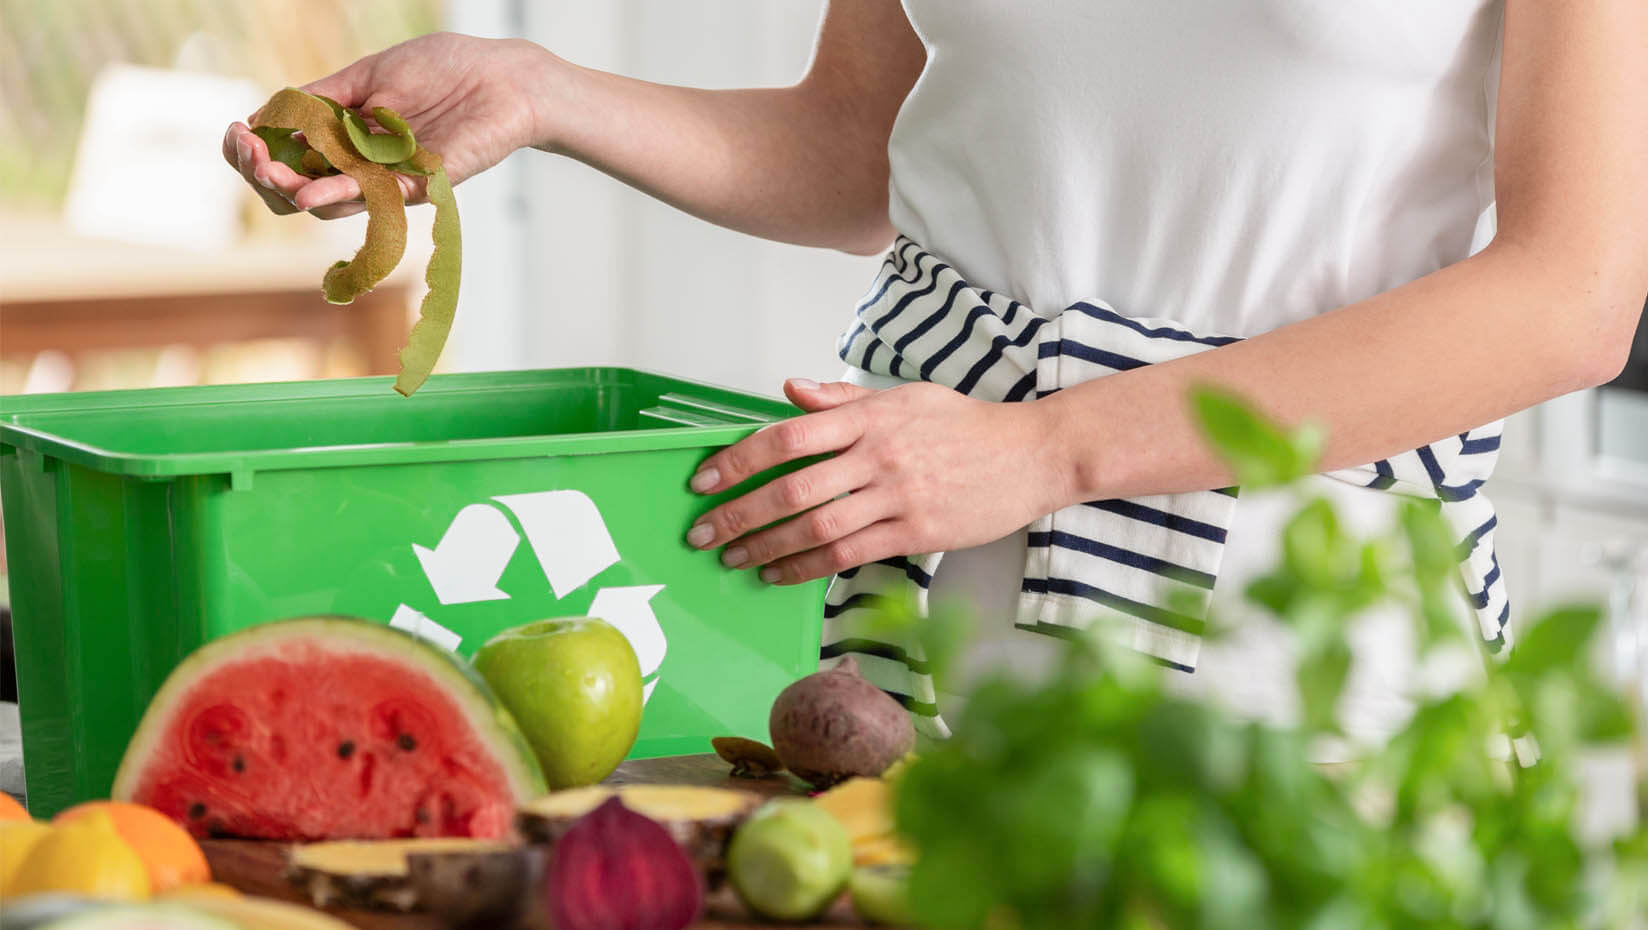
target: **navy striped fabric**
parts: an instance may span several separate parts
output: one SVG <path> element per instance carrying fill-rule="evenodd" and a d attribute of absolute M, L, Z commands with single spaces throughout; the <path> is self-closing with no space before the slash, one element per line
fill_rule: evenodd
<path fill-rule="evenodd" d="M 1009 298 L 972 287 L 949 265 L 907 238 L 899 237 L 840 344 L 841 359 L 874 374 L 940 383 L 974 397 L 1003 402 L 1040 398 L 1077 383 L 1230 344 L 1239 337 L 1198 334 L 1170 320 L 1125 317 L 1099 300 L 1083 300 L 1048 318 Z M 1195 668 L 1203 625 L 1236 502 L 1235 489 L 1088 502 L 1043 517 L 1030 526 L 1016 626 L 1053 634 L 1086 626 L 1099 616 L 1120 617 L 1127 644 L 1181 670 Z M 1441 512 L 1457 536 L 1463 578 L 1483 636 L 1495 648 L 1505 643 L 1509 606 L 1493 547 L 1494 509 L 1480 490 L 1498 455 L 1501 421 L 1365 466 L 1328 473 L 1335 480 L 1440 502 Z M 922 612 L 942 552 L 886 559 L 839 574 L 828 589 L 823 656 L 826 666 L 852 653 L 868 678 L 906 703 L 927 733 L 945 734 L 925 657 L 914 644 L 889 642 L 872 609 L 883 596 L 909 596 Z"/>

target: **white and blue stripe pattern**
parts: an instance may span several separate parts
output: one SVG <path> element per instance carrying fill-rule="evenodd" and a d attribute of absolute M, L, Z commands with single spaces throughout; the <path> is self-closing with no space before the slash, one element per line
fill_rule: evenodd
<path fill-rule="evenodd" d="M 841 359 L 874 374 L 934 382 L 994 402 L 1036 399 L 1083 381 L 1231 344 L 1239 337 L 1196 334 L 1168 319 L 1127 318 L 1096 299 L 1074 303 L 1053 317 L 1042 317 L 1014 300 L 971 286 L 950 266 L 906 237 L 899 237 L 840 345 Z M 1204 620 L 1236 502 L 1235 488 L 1088 502 L 1043 517 L 1031 525 L 1016 626 L 1057 635 L 1084 626 L 1100 616 L 1121 616 L 1130 646 L 1187 672 L 1195 667 Z M 1484 638 L 1496 649 L 1505 642 L 1509 606 L 1493 548 L 1494 510 L 1480 489 L 1497 459 L 1501 422 L 1368 465 L 1331 472 L 1330 478 L 1436 501 L 1458 540 L 1463 577 Z M 913 645 L 890 642 L 869 607 L 890 591 L 908 593 L 924 614 L 931 580 L 943 553 L 891 558 L 839 574 L 827 595 L 823 657 L 827 663 L 853 653 L 867 677 L 906 703 L 929 733 L 944 733 L 926 660 Z"/>

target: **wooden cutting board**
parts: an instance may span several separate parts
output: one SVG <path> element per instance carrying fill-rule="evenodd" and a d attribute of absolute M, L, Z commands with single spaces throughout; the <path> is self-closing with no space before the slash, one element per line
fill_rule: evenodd
<path fill-rule="evenodd" d="M 247 893 L 308 904 L 299 891 L 283 877 L 287 848 L 285 844 L 243 840 L 209 840 L 201 842 L 215 879 Z M 744 789 L 772 796 L 803 793 L 804 785 L 784 775 L 759 780 L 730 778 L 728 764 L 711 754 L 634 761 L 625 763 L 608 780 L 608 784 L 689 784 Z M 796 924 L 778 925 L 753 920 L 727 888 L 710 897 L 705 919 L 694 925 L 695 930 L 795 930 Z M 328 912 L 361 930 L 446 930 L 442 922 L 428 915 L 340 909 Z M 854 916 L 846 899 L 837 902 L 820 923 L 807 925 L 821 930 L 847 930 L 866 926 Z"/>

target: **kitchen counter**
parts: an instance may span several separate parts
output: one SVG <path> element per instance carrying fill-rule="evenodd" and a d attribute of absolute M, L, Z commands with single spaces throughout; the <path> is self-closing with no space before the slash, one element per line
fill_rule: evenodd
<path fill-rule="evenodd" d="M 774 796 L 804 793 L 804 786 L 785 775 L 759 779 L 730 778 L 728 764 L 711 754 L 627 761 L 606 782 L 610 784 L 687 784 L 734 788 Z M 208 840 L 203 843 L 215 879 L 251 894 L 303 902 L 299 890 L 284 879 L 285 845 L 243 840 Z M 838 901 L 822 922 L 806 925 L 761 923 L 750 918 L 729 888 L 710 896 L 705 918 L 694 925 L 694 930 L 777 930 L 805 926 L 826 930 L 843 930 L 866 926 L 853 915 L 847 900 Z M 429 915 L 334 909 L 331 913 L 361 930 L 443 930 L 443 923 Z"/>

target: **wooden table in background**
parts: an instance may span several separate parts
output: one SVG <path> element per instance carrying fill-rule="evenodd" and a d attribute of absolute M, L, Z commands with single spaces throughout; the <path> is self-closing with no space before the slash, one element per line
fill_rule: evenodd
<path fill-rule="evenodd" d="M 307 903 L 295 887 L 284 880 L 285 845 L 237 840 L 211 840 L 202 842 L 215 879 L 248 893 Z M 802 785 L 786 776 L 756 780 L 730 778 L 727 765 L 712 754 L 628 761 L 607 782 L 611 784 L 685 784 L 735 788 L 771 795 L 800 794 Z M 695 930 L 793 930 L 797 924 L 769 924 L 751 920 L 728 888 L 710 897 L 706 917 L 694 926 Z M 444 924 L 430 916 L 340 909 L 330 913 L 362 930 L 444 930 Z M 827 914 L 823 922 L 807 925 L 822 930 L 846 930 L 865 926 L 853 916 L 848 902 L 842 900 Z"/>
<path fill-rule="evenodd" d="M 317 219 L 283 217 L 285 236 L 254 236 L 209 253 L 170 247 L 164 243 L 134 243 L 97 239 L 76 234 L 53 215 L 0 213 L 7 246 L 0 258 L 0 324 L 5 331 L 0 353 L 16 359 L 55 349 L 72 357 L 87 351 L 183 345 L 199 348 L 268 338 L 297 338 L 321 344 L 348 343 L 371 374 L 393 374 L 409 323 L 411 289 L 421 278 L 422 245 L 409 246 L 406 258 L 380 286 L 345 309 L 326 303 L 320 289 L 322 275 L 332 262 L 349 254 L 355 248 L 328 234 Z"/>

